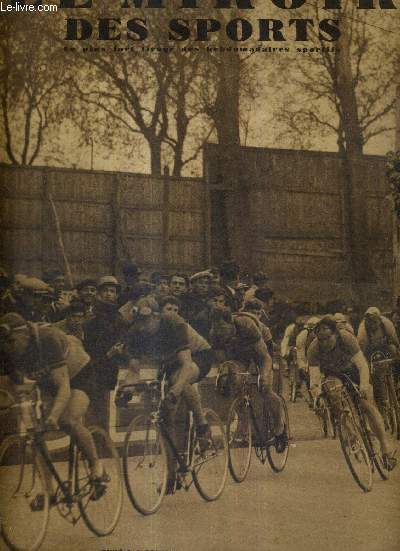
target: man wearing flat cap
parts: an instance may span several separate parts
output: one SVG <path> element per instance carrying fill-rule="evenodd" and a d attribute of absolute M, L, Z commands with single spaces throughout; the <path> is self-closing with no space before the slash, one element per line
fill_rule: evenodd
<path fill-rule="evenodd" d="M 182 309 L 181 309 L 183 317 L 191 324 L 194 322 L 197 317 L 205 308 L 207 304 L 207 295 L 209 290 L 210 282 L 212 277 L 209 271 L 202 271 L 194 274 L 189 278 L 191 287 L 191 290 L 187 294 L 180 298 L 182 305 Z"/>

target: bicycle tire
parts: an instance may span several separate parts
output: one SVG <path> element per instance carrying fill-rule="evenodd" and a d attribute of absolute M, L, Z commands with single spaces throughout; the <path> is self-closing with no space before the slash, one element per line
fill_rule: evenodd
<path fill-rule="evenodd" d="M 280 396 L 282 403 L 285 421 L 284 422 L 284 430 L 287 440 L 287 445 L 282 453 L 278 453 L 276 450 L 274 441 L 266 447 L 266 452 L 269 465 L 274 473 L 279 473 L 283 471 L 286 465 L 288 458 L 290 446 L 290 424 L 287 406 L 284 398 Z M 271 416 L 265 402 L 264 403 L 264 416 L 267 426 L 267 434 L 273 434 L 273 428 Z"/>
<path fill-rule="evenodd" d="M 204 415 L 207 423 L 208 423 L 211 433 L 210 445 L 208 449 L 202 451 L 196 434 L 195 439 L 193 453 L 194 454 L 193 461 L 192 475 L 195 486 L 202 498 L 207 501 L 213 501 L 219 498 L 223 491 L 226 482 L 228 470 L 228 446 L 223 423 L 217 414 L 212 409 L 204 409 Z"/>
<path fill-rule="evenodd" d="M 317 400 L 317 416 L 319 420 L 322 433 L 325 438 L 335 438 L 335 432 L 332 420 L 330 409 L 326 399 L 324 396 L 319 396 Z"/>
<path fill-rule="evenodd" d="M 37 452 L 26 438 L 19 436 L 10 436 L 4 440 L 0 447 L 0 504 L 1 534 L 8 547 L 14 551 L 37 551 L 45 538 L 49 520 L 49 494 L 43 464 L 38 458 Z M 32 510 L 34 499 L 41 503 L 41 509 Z"/>
<path fill-rule="evenodd" d="M 364 442 L 364 439 L 354 419 L 353 414 L 349 411 L 343 411 L 339 417 L 338 426 L 338 430 L 341 446 L 346 462 L 353 477 L 356 482 L 361 489 L 366 492 L 371 491 L 373 482 L 372 475 L 372 467 L 369 455 Z"/>
<path fill-rule="evenodd" d="M 105 430 L 98 426 L 92 426 L 87 428 L 91 433 L 95 444 L 98 456 L 104 466 L 104 476 L 102 480 L 96 482 L 91 479 L 89 466 L 87 460 L 79 450 L 77 456 L 76 474 L 77 490 L 79 494 L 79 499 L 78 503 L 81 514 L 88 528 L 98 536 L 105 536 L 111 534 L 117 525 L 122 511 L 123 490 L 122 475 L 119 454 L 113 442 Z"/>
<path fill-rule="evenodd" d="M 252 429 L 249 409 L 244 398 L 239 398 L 234 399 L 230 407 L 227 420 L 227 434 L 229 461 L 229 470 L 234 481 L 240 483 L 244 481 L 250 469 L 252 446 Z"/>
<path fill-rule="evenodd" d="M 386 470 L 384 466 L 380 445 L 377 439 L 373 434 L 368 427 L 364 419 L 364 425 L 363 429 L 364 441 L 365 444 L 374 467 L 375 467 L 379 474 L 382 480 L 388 480 L 389 477 Z"/>
<path fill-rule="evenodd" d="M 394 437 L 398 439 L 400 438 L 400 408 L 395 389 L 394 384 L 393 377 L 391 374 L 388 381 L 389 401 L 389 406 L 393 419 L 392 431 L 391 432 Z"/>
<path fill-rule="evenodd" d="M 143 515 L 154 514 L 160 507 L 167 488 L 168 470 L 168 460 L 165 442 L 158 426 L 148 415 L 140 414 L 132 420 L 125 437 L 123 452 L 123 468 L 125 484 L 130 501 L 136 510 Z M 147 477 L 145 471 L 146 467 L 149 472 Z"/>

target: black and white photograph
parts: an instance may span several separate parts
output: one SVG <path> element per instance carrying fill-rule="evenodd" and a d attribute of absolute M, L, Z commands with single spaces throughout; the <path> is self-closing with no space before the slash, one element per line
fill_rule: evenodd
<path fill-rule="evenodd" d="M 0 551 L 400 551 L 400 0 L 4 0 L 0 10 Z"/>

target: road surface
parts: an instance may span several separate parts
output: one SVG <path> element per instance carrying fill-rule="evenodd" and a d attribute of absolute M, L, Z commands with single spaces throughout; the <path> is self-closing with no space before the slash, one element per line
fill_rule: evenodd
<path fill-rule="evenodd" d="M 175 495 L 166 497 L 158 513 L 149 517 L 138 515 L 125 495 L 122 517 L 114 533 L 106 538 L 98 538 L 89 532 L 81 520 L 74 528 L 60 518 L 56 511 L 52 511 L 48 534 L 42 547 L 43 551 L 63 550 L 114 551 L 298 551 L 338 551 L 344 549 L 354 551 L 400 551 L 400 467 L 391 473 L 390 480 L 383 483 L 375 474 L 373 491 L 365 494 L 356 486 L 345 463 L 338 440 L 322 440 L 314 414 L 309 411 L 304 400 L 290 406 L 290 415 L 295 439 L 291 447 L 287 467 L 283 473 L 274 475 L 268 465 L 261 465 L 253 454 L 249 476 L 243 484 L 236 484 L 229 478 L 224 493 L 216 503 L 206 503 L 201 499 L 194 487 L 188 492 L 180 491 Z"/>

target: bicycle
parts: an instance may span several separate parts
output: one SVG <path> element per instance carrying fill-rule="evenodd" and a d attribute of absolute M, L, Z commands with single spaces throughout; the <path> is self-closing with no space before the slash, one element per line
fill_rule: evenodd
<path fill-rule="evenodd" d="M 122 508 L 122 476 L 118 452 L 106 432 L 98 426 L 89 427 L 96 446 L 98 456 L 102 461 L 104 468 L 104 474 L 101 480 L 92 480 L 87 460 L 79 450 L 74 438 L 70 438 L 67 457 L 63 454 L 55 460 L 50 457 L 45 438 L 49 434 L 44 425 L 40 390 L 36 387 L 33 391 L 24 389 L 16 399 L 7 391 L 1 390 L 13 404 L 1 410 L 16 410 L 20 419 L 18 432 L 5 438 L 0 447 L 0 496 L 1 534 L 8 547 L 15 551 L 36 551 L 44 541 L 47 531 L 51 506 L 55 507 L 62 517 L 74 525 L 82 518 L 89 529 L 98 536 L 108 535 L 114 530 L 118 522 Z M 51 478 L 58 486 L 53 494 L 50 485 Z"/>
<path fill-rule="evenodd" d="M 284 399 L 281 395 L 285 418 L 285 435 L 287 442 L 285 449 L 279 454 L 275 447 L 276 443 L 271 416 L 265 400 L 262 400 L 262 409 L 261 422 L 257 421 L 257 417 L 251 396 L 253 389 L 260 392 L 260 375 L 255 376 L 248 372 L 236 372 L 242 379 L 242 387 L 230 406 L 227 421 L 227 430 L 229 461 L 229 470 L 234 481 L 240 483 L 245 480 L 250 468 L 252 447 L 254 447 L 255 453 L 262 464 L 268 462 L 275 473 L 281 472 L 286 465 L 289 452 L 290 430 L 288 412 Z M 254 378 L 251 382 L 250 377 Z"/>
<path fill-rule="evenodd" d="M 322 384 L 322 388 L 329 398 L 329 400 L 339 412 L 337 423 L 337 427 L 342 450 L 347 464 L 354 479 L 361 489 L 367 492 L 372 489 L 373 481 L 373 473 L 376 469 L 383 480 L 387 480 L 388 476 L 385 471 L 383 458 L 380 449 L 379 443 L 371 431 L 361 404 L 362 398 L 360 391 L 347 375 L 341 374 L 341 380 L 332 384 L 331 380 L 325 380 Z"/>
<path fill-rule="evenodd" d="M 321 388 L 320 392 L 315 396 L 309 388 L 308 391 L 308 403 L 310 408 L 314 412 L 318 419 L 322 433 L 325 438 L 336 438 L 337 434 L 337 419 L 333 412 L 329 401 L 329 397 L 327 392 Z"/>
<path fill-rule="evenodd" d="M 382 352 L 375 352 L 371 356 L 370 363 L 371 374 L 374 391 L 375 400 L 379 410 L 384 420 L 386 430 L 396 438 L 400 438 L 400 411 L 395 386 L 393 374 L 393 369 L 394 359 L 386 357 Z"/>
<path fill-rule="evenodd" d="M 154 514 L 160 507 L 165 493 L 175 493 L 180 487 L 188 491 L 193 482 L 202 499 L 212 502 L 221 496 L 227 478 L 228 462 L 227 443 L 223 425 L 218 415 L 211 409 L 205 409 L 204 414 L 211 432 L 205 449 L 201 439 L 197 434 L 192 411 L 187 412 L 183 447 L 179 447 L 172 436 L 164 413 L 166 378 L 165 373 L 160 380 L 149 380 L 122 386 L 117 395 L 116 403 L 120 406 L 124 404 L 129 407 L 129 401 L 134 393 L 143 395 L 145 409 L 150 412 L 137 415 L 128 426 L 123 448 L 123 470 L 126 488 L 131 503 L 138 512 L 144 515 Z"/>

